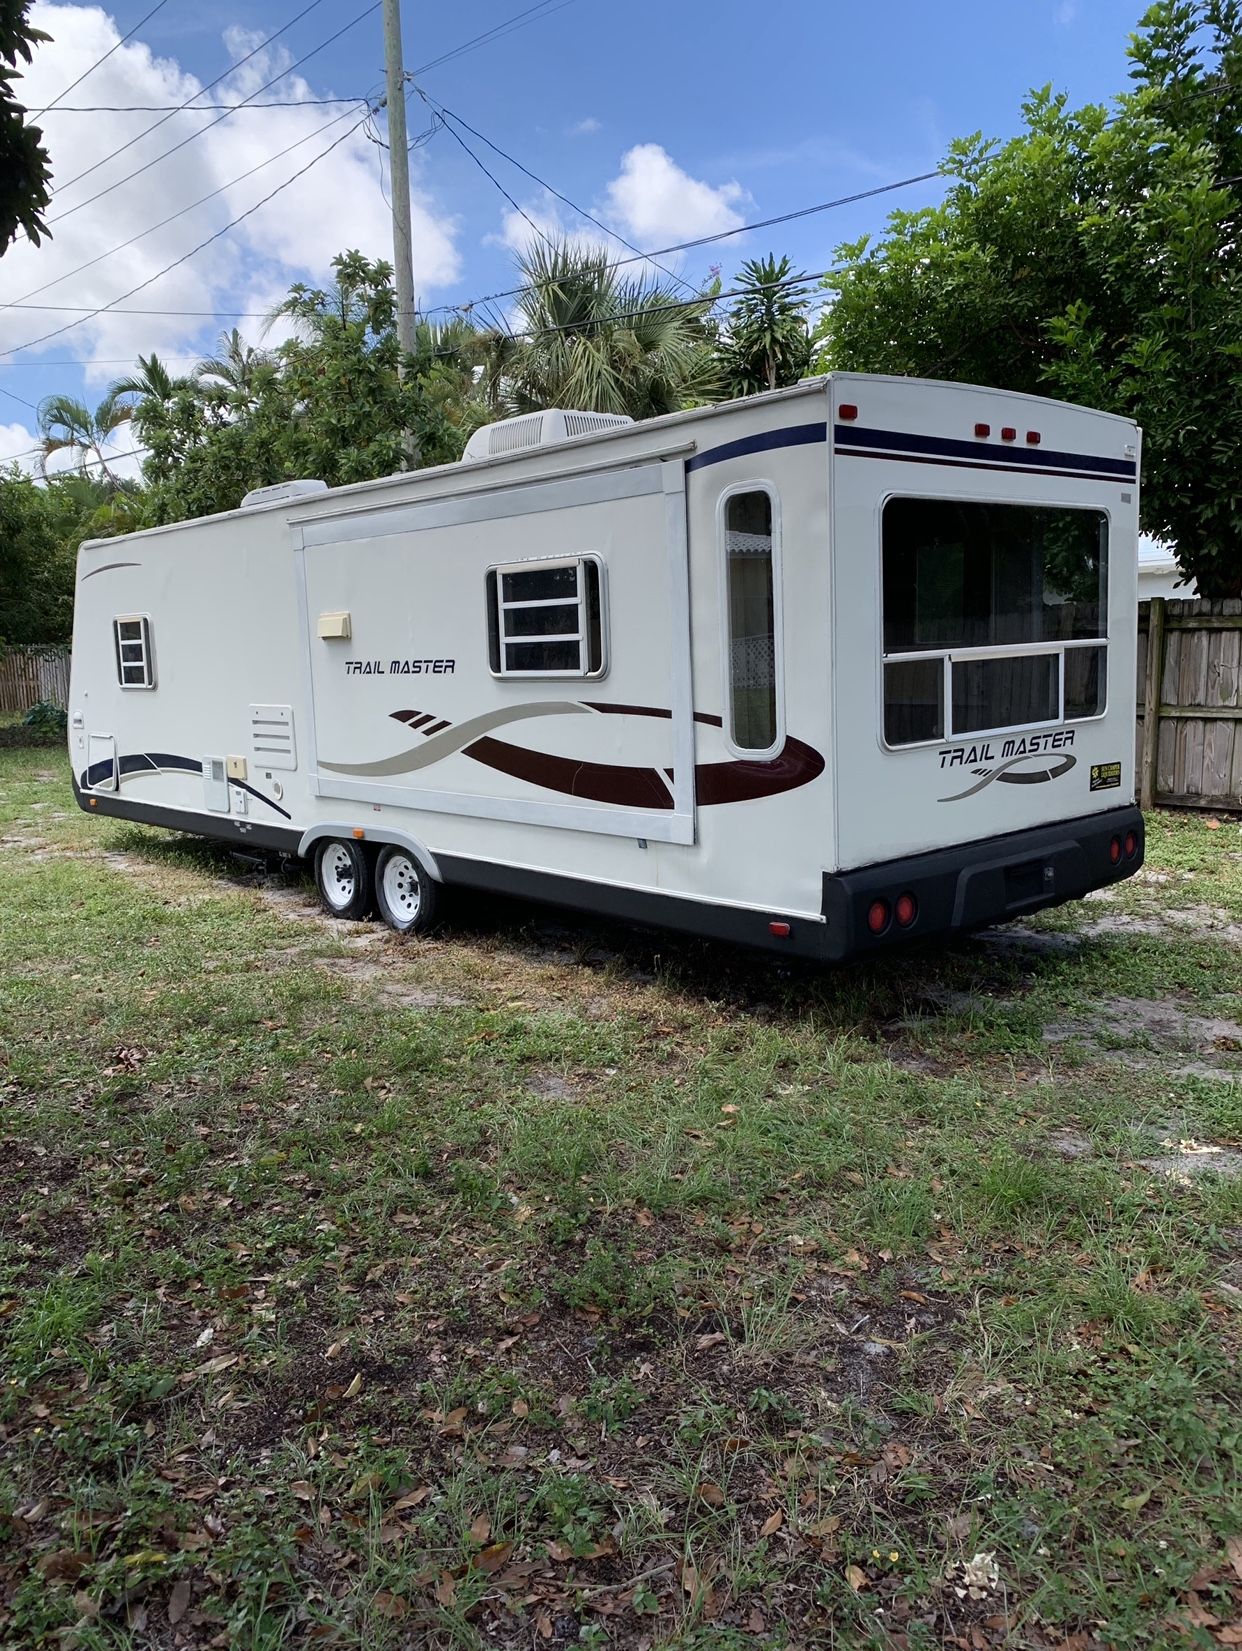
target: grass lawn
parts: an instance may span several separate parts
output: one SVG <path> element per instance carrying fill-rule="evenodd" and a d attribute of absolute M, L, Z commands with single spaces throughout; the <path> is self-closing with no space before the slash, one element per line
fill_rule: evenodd
<path fill-rule="evenodd" d="M 1242 1640 L 1242 832 L 1233 820 L 1156 816 L 1142 879 L 1025 925 L 888 965 L 827 973 L 496 901 L 466 904 L 436 940 L 402 944 L 378 926 L 328 922 L 299 878 L 262 874 L 207 846 L 76 813 L 59 751 L 0 751 L 0 1645 L 19 1647 L 690 1647 L 1210 1648 Z"/>

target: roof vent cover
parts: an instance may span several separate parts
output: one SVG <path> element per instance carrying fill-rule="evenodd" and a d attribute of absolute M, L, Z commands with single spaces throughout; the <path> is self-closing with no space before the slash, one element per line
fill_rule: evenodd
<path fill-rule="evenodd" d="M 550 409 L 535 413 L 520 415 L 482 427 L 469 438 L 463 454 L 463 462 L 493 458 L 633 424 L 630 416 L 574 410 Z"/>
<path fill-rule="evenodd" d="M 241 509 L 252 508 L 294 500 L 310 495 L 322 493 L 328 490 L 328 483 L 319 479 L 302 479 L 283 482 L 262 487 L 250 491 L 241 500 Z"/>

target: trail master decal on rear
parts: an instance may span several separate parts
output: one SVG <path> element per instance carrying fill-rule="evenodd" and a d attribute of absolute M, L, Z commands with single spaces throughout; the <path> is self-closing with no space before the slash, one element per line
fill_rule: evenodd
<path fill-rule="evenodd" d="M 962 800 L 975 795 L 994 782 L 1025 785 L 1043 783 L 1062 777 L 1076 766 L 1077 757 L 1068 753 L 1050 764 L 1041 760 L 1046 754 L 1064 751 L 1074 744 L 1075 730 L 1067 729 L 1000 739 L 994 738 L 942 749 L 938 754 L 941 769 L 961 768 L 976 776 L 976 784 L 937 800 L 944 802 Z"/>

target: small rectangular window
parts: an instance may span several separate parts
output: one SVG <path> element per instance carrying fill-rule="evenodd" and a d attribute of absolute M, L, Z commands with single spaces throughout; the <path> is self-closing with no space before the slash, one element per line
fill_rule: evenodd
<path fill-rule="evenodd" d="M 773 557 L 773 510 L 771 497 L 765 489 L 734 493 L 725 500 L 724 520 L 729 688 L 729 734 L 737 750 L 767 753 L 777 739 L 776 652 Z"/>
<path fill-rule="evenodd" d="M 144 616 L 127 616 L 113 619 L 118 681 L 123 688 L 154 688 L 154 670 L 149 619 Z"/>
<path fill-rule="evenodd" d="M 495 675 L 569 676 L 578 677 L 599 676 L 605 668 L 601 563 L 594 557 L 577 558 L 493 568 L 487 571 L 487 596 L 490 668 Z"/>

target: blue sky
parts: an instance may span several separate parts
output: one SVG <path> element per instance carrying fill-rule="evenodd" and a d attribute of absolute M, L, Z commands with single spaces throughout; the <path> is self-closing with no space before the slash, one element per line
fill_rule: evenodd
<path fill-rule="evenodd" d="M 1017 129 L 1023 93 L 1050 80 L 1076 103 L 1106 99 L 1126 85 L 1125 44 L 1145 8 L 1141 0 L 884 0 L 868 7 L 777 0 L 764 9 L 732 0 L 674 6 L 635 0 L 623 11 L 595 0 L 550 0 L 532 21 L 425 74 L 428 92 L 547 182 L 645 250 L 872 187 L 935 167 L 950 139 L 977 129 L 1002 137 Z M 65 220 L 39 250 L 19 244 L 0 260 L 0 423 L 0 459 L 30 447 L 35 403 L 55 389 L 96 398 L 139 349 L 156 348 L 182 370 L 230 324 L 257 339 L 265 314 L 292 280 L 323 280 L 332 252 L 356 244 L 371 255 L 390 256 L 381 151 L 345 109 L 315 107 L 313 98 L 374 94 L 384 72 L 378 11 L 260 98 L 294 97 L 301 107 L 236 113 L 162 161 L 159 156 L 213 117 L 179 115 L 77 185 L 68 180 L 158 119 L 157 115 L 55 113 L 46 118 Z M 513 252 L 532 232 L 445 130 L 413 154 L 419 302 L 438 309 L 513 285 Z M 297 13 L 307 0 L 167 0 L 159 12 L 65 99 L 67 104 L 180 103 Z M 744 258 L 776 250 L 812 272 L 826 267 L 840 241 L 882 229 L 888 211 L 936 199 L 936 185 L 926 184 L 757 233 L 736 236 L 682 257 L 679 271 L 696 284 L 716 264 L 727 281 Z M 51 99 L 150 11 L 153 0 L 121 0 L 103 9 L 37 0 L 34 19 L 56 39 L 41 51 L 26 86 L 32 107 Z M 414 70 L 522 11 L 531 0 L 486 0 L 462 9 L 406 2 L 406 65 Z M 367 0 L 322 0 L 306 17 L 199 104 L 245 97 L 364 10 Z M 119 307 L 206 312 L 145 317 L 106 312 L 31 350 L 13 348 L 74 320 L 74 312 L 11 305 L 105 305 L 195 246 L 290 177 L 339 135 L 341 145 L 242 224 Z M 536 223 L 598 234 L 467 133 L 479 156 Z M 160 230 L 150 226 L 209 193 L 214 197 Z M 288 155 L 239 182 L 249 168 L 291 144 Z M 70 273 L 133 235 L 135 245 Z M 418 102 L 410 104 L 411 134 L 427 125 Z M 148 159 L 155 164 L 131 183 L 124 176 Z"/>

